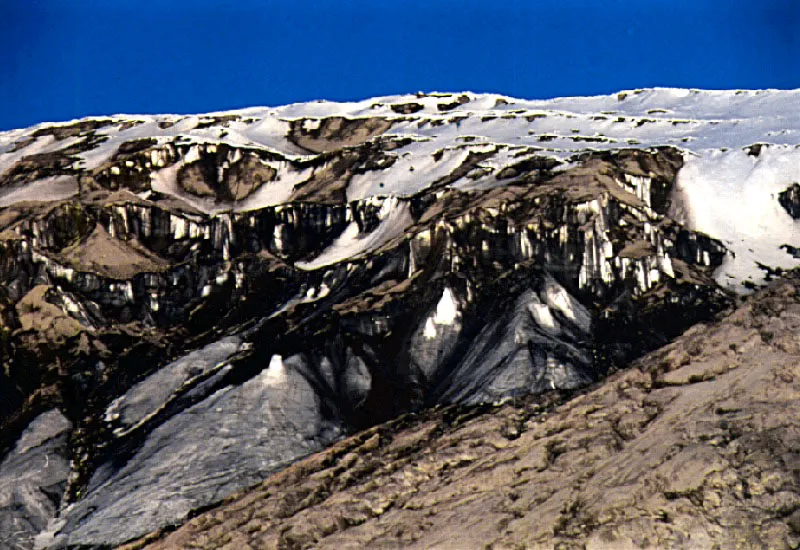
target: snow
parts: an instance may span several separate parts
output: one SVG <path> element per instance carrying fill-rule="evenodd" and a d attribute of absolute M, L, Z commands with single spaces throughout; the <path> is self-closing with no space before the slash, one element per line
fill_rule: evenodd
<path fill-rule="evenodd" d="M 485 189 L 508 183 L 495 177 L 503 169 L 535 155 L 547 155 L 561 162 L 561 169 L 571 166 L 575 155 L 586 151 L 671 145 L 684 151 L 686 163 L 679 173 L 679 189 L 672 201 L 683 206 L 685 220 L 691 227 L 723 241 L 734 253 L 716 275 L 721 282 L 739 290 L 743 281 L 761 282 L 764 274 L 755 263 L 788 269 L 798 262 L 778 246 L 798 244 L 796 224 L 777 204 L 776 194 L 798 178 L 797 148 L 800 144 L 800 90 L 733 90 L 727 91 L 654 88 L 598 96 L 527 100 L 493 94 L 443 93 L 386 96 L 351 102 L 318 101 L 274 107 L 259 107 L 197 115 L 117 115 L 93 119 L 109 123 L 93 131 L 103 142 L 77 156 L 76 169 L 93 170 L 108 162 L 125 141 L 152 138 L 161 146 L 175 142 L 261 149 L 276 157 L 266 163 L 277 171 L 277 180 L 266 184 L 246 199 L 234 203 L 194 197 L 178 187 L 175 176 L 186 158 L 153 174 L 152 189 L 178 198 L 211 215 L 254 210 L 290 201 L 295 188 L 313 175 L 313 168 L 296 169 L 294 162 L 318 157 L 289 141 L 290 126 L 296 122 L 311 132 L 327 117 L 362 118 L 380 117 L 392 123 L 381 139 L 404 140 L 405 145 L 383 153 L 395 159 L 387 168 L 361 170 L 351 180 L 346 191 L 348 201 L 411 196 L 452 175 L 473 153 L 488 156 L 449 185 L 462 190 Z M 411 221 L 401 202 L 371 234 L 362 235 L 351 225 L 321 256 L 299 265 L 302 269 L 314 269 L 369 252 L 398 235 Z M 26 156 L 57 151 L 86 139 L 86 134 L 58 140 L 48 135 L 33 137 L 34 132 L 72 123 L 42 124 L 28 129 L 0 132 L 0 175 Z M 37 195 L 51 201 L 72 196 L 66 181 L 33 183 L 30 190 L 10 190 L 0 200 L 2 206 Z M 646 200 L 648 181 L 631 175 L 625 180 L 636 188 L 637 195 Z M 759 157 L 748 157 L 742 149 L 756 143 L 771 143 Z M 406 116 L 392 107 L 415 103 L 422 108 Z"/>
<path fill-rule="evenodd" d="M 432 339 L 436 338 L 437 334 L 437 330 L 432 317 L 429 317 L 426 322 L 423 334 L 426 339 Z"/>
<path fill-rule="evenodd" d="M 245 212 L 282 204 L 288 202 L 294 190 L 294 186 L 310 177 L 312 170 L 293 170 L 288 162 L 266 162 L 265 164 L 275 169 L 277 173 L 276 181 L 266 183 L 248 197 L 235 203 L 229 203 L 211 198 L 199 197 L 187 192 L 180 187 L 177 180 L 178 173 L 181 168 L 200 159 L 200 148 L 196 146 L 190 148 L 188 152 L 182 159 L 167 167 L 151 172 L 151 190 L 160 193 L 176 197 L 202 212 L 215 215 L 231 211 L 240 212 Z"/>
<path fill-rule="evenodd" d="M 591 315 L 581 303 L 551 277 L 548 277 L 545 283 L 545 293 L 547 305 L 554 310 L 561 312 L 564 316 L 578 326 L 580 330 L 587 333 L 590 331 L 591 319 Z"/>
<path fill-rule="evenodd" d="M 533 301 L 528 304 L 528 309 L 535 321 L 537 325 L 551 332 L 558 332 L 559 328 L 548 306 L 537 301 Z M 516 339 L 517 343 L 524 341 L 524 335 L 520 334 Z"/>
<path fill-rule="evenodd" d="M 800 181 L 800 149 L 784 146 L 763 147 L 758 157 L 750 156 L 744 151 L 710 151 L 705 156 L 691 158 L 679 173 L 675 189 L 685 210 L 685 222 L 689 227 L 720 239 L 733 254 L 728 256 L 716 274 L 717 282 L 740 292 L 744 280 L 760 285 L 764 280 L 765 273 L 757 264 L 789 269 L 800 265 L 800 261 L 779 247 L 785 244 L 800 248 L 800 226 L 778 202 L 778 195 L 793 183 Z"/>
<path fill-rule="evenodd" d="M 440 335 L 440 327 L 449 327 L 450 331 L 460 329 L 460 323 L 461 313 L 458 306 L 458 302 L 449 286 L 445 288 L 434 312 L 426 320 L 422 335 L 425 340 L 432 340 L 437 339 Z"/>
<path fill-rule="evenodd" d="M 628 145 L 628 140 L 637 139 L 642 146 L 661 145 L 673 139 L 689 150 L 726 147 L 736 148 L 769 138 L 771 142 L 796 144 L 800 139 L 800 112 L 796 107 L 800 97 L 800 90 L 710 91 L 656 88 L 592 97 L 574 97 L 545 100 L 523 100 L 490 94 L 443 94 L 439 97 L 391 96 L 346 103 L 320 101 L 273 108 L 254 108 L 190 116 L 166 115 L 114 115 L 115 124 L 97 129 L 96 134 L 110 138 L 96 149 L 98 153 L 113 154 L 121 142 L 143 138 L 186 138 L 193 141 L 226 143 L 233 146 L 254 146 L 290 155 L 302 155 L 301 151 L 287 140 L 288 120 L 312 119 L 305 127 L 312 128 L 321 118 L 334 116 L 352 118 L 378 116 L 398 121 L 386 134 L 418 137 L 451 144 L 457 136 L 487 136 L 493 143 L 522 144 L 547 148 L 558 154 L 587 149 L 587 143 L 572 141 L 575 136 L 603 136 L 611 142 L 588 144 L 593 148 L 604 149 Z M 0 133 L 0 153 L 26 134 L 22 130 Z M 397 114 L 390 107 L 407 103 L 419 103 L 424 109 L 412 115 Z M 201 121 L 220 116 L 235 116 L 239 119 L 202 128 L 197 127 Z M 440 112 L 437 105 L 452 103 L 462 95 L 470 101 L 445 112 Z M 538 138 L 544 134 L 556 135 L 555 140 L 543 144 Z M 32 143 L 16 156 L 31 154 L 38 145 Z M 120 124 L 126 120 L 138 123 L 122 131 Z M 175 123 L 167 128 L 159 128 L 157 122 Z M 58 126 L 45 123 L 29 130 Z M 694 137 L 689 142 L 679 143 L 683 137 Z M 1 158 L 3 164 L 12 159 Z M 38 140 L 53 140 L 49 136 Z"/>
<path fill-rule="evenodd" d="M 17 142 L 24 140 L 27 136 L 20 131 L 16 130 L 5 133 L 0 133 L 0 176 L 2 176 L 17 162 L 23 159 L 24 157 L 49 151 L 52 152 L 54 147 L 59 144 L 52 135 L 41 136 L 34 138 L 31 142 L 15 151 L 11 151 Z"/>
<path fill-rule="evenodd" d="M 288 162 L 266 163 L 277 170 L 276 180 L 264 184 L 252 194 L 241 201 L 233 209 L 238 212 L 251 211 L 270 206 L 275 206 L 287 202 L 292 194 L 296 185 L 308 179 L 313 173 L 312 169 L 294 170 Z"/>
<path fill-rule="evenodd" d="M 386 243 L 402 235 L 414 223 L 407 202 L 401 202 L 395 197 L 388 197 L 384 201 L 378 213 L 379 225 L 371 233 L 361 234 L 356 223 L 351 222 L 333 243 L 318 256 L 310 261 L 302 261 L 295 264 L 299 268 L 305 270 L 313 270 L 357 257 L 378 249 Z"/>
<path fill-rule="evenodd" d="M 442 296 L 437 305 L 436 312 L 433 318 L 433 323 L 440 325 L 452 325 L 460 315 L 457 302 L 450 288 L 445 288 Z"/>
<path fill-rule="evenodd" d="M 9 188 L 0 188 L 0 207 L 5 207 L 22 202 L 31 201 L 59 201 L 67 199 L 78 194 L 78 183 L 75 177 L 71 176 L 54 176 L 37 180 L 27 185 Z"/>
<path fill-rule="evenodd" d="M 281 356 L 276 354 L 272 356 L 269 365 L 263 378 L 263 384 L 266 386 L 271 386 L 278 385 L 286 381 L 286 367 Z"/>
<path fill-rule="evenodd" d="M 456 148 L 448 147 L 441 149 L 442 157 L 438 161 L 434 154 L 436 152 L 433 140 L 419 141 L 412 151 L 407 147 L 400 150 L 404 152 L 394 164 L 388 168 L 377 172 L 370 172 L 354 176 L 347 190 L 348 200 L 358 200 L 381 194 L 412 195 L 424 189 L 434 182 L 448 175 L 462 164 L 469 154 L 468 148 Z"/>

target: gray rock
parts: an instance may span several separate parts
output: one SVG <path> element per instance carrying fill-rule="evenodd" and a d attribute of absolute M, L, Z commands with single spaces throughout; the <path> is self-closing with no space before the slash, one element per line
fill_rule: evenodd
<path fill-rule="evenodd" d="M 528 289 L 519 296 L 510 312 L 487 321 L 454 370 L 448 373 L 439 384 L 439 401 L 447 403 L 456 402 L 470 404 L 495 401 L 512 396 L 553 389 L 570 389 L 579 387 L 589 382 L 592 362 L 590 337 L 591 325 L 589 312 L 583 306 L 552 278 L 547 277 L 538 292 Z"/>
<path fill-rule="evenodd" d="M 132 457 L 124 465 L 112 460 L 99 467 L 92 479 L 86 496 L 66 509 L 62 515 L 63 524 L 49 548 L 62 548 L 74 545 L 115 545 L 140 536 L 167 524 L 180 522 L 193 509 L 216 502 L 235 491 L 258 483 L 270 473 L 307 454 L 321 449 L 338 435 L 338 427 L 323 420 L 319 407 L 319 399 L 300 372 L 302 358 L 273 356 L 268 368 L 242 385 L 222 389 L 153 430 Z"/>
<path fill-rule="evenodd" d="M 125 427 L 133 426 L 159 410 L 185 385 L 193 380 L 198 380 L 209 375 L 211 371 L 235 354 L 240 349 L 241 339 L 237 337 L 227 337 L 186 355 L 162 368 L 132 388 L 124 395 L 112 402 L 106 413 L 106 420 L 118 422 Z"/>
<path fill-rule="evenodd" d="M 64 492 L 69 472 L 69 461 L 66 457 L 66 438 L 72 424 L 57 410 L 51 410 L 37 417 L 26 429 L 12 451 L 8 454 L 0 465 L 0 548 L 21 550 L 33 547 L 33 539 L 47 524 L 48 520 L 55 515 Z"/>

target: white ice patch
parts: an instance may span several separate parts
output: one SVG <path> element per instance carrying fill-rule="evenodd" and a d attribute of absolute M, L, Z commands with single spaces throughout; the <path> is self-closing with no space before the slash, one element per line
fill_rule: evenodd
<path fill-rule="evenodd" d="M 547 304 L 543 304 L 538 302 L 532 302 L 527 306 L 537 325 L 550 331 L 557 331 L 558 329 L 557 324 Z M 518 343 L 526 340 L 524 335 L 522 335 L 516 339 Z"/>
<path fill-rule="evenodd" d="M 247 143 L 254 144 L 289 155 L 304 156 L 308 156 L 308 152 L 289 141 L 287 137 L 290 129 L 290 124 L 285 120 L 280 119 L 273 114 L 268 114 L 263 117 L 250 124 L 239 123 L 231 124 L 243 135 L 244 139 Z"/>
<path fill-rule="evenodd" d="M 82 169 L 91 171 L 97 169 L 109 160 L 117 152 L 120 142 L 108 142 L 108 145 L 103 144 L 93 149 L 84 152 L 79 155 L 80 160 L 79 164 Z"/>
<path fill-rule="evenodd" d="M 354 176 L 347 189 L 347 196 L 349 201 L 365 199 L 371 196 L 388 194 L 406 196 L 419 192 L 438 180 L 449 175 L 467 159 L 470 150 L 463 148 L 447 148 L 437 151 L 441 144 L 425 141 L 418 141 L 394 152 L 399 155 L 397 161 L 388 168 L 378 171 L 372 171 Z"/>
<path fill-rule="evenodd" d="M 272 356 L 269 365 L 263 378 L 263 383 L 268 386 L 279 385 L 286 381 L 286 368 L 284 364 L 282 356 L 276 354 Z"/>
<path fill-rule="evenodd" d="M 334 242 L 318 256 L 311 261 L 295 263 L 297 267 L 304 270 L 312 270 L 356 257 L 377 249 L 389 241 L 402 235 L 414 222 L 406 202 L 401 202 L 395 197 L 390 197 L 385 199 L 378 214 L 380 221 L 379 225 L 371 232 L 363 235 L 359 233 L 358 226 L 354 223 L 350 223 Z"/>
<path fill-rule="evenodd" d="M 316 130 L 320 127 L 321 119 L 305 119 L 302 124 L 303 130 L 307 131 L 311 131 Z"/>
<path fill-rule="evenodd" d="M 236 205 L 234 210 L 238 212 L 251 211 L 288 202 L 297 185 L 309 179 L 313 172 L 312 168 L 301 170 L 295 170 L 289 162 L 278 162 L 269 164 L 277 173 L 275 181 L 267 182 L 254 192 Z"/>
<path fill-rule="evenodd" d="M 549 307 L 561 312 L 566 318 L 573 322 L 584 332 L 589 332 L 591 323 L 591 315 L 586 308 L 563 287 L 552 278 L 548 277 L 546 283 L 546 300 Z"/>
<path fill-rule="evenodd" d="M 800 248 L 800 222 L 794 220 L 778 201 L 778 195 L 793 183 L 800 181 L 800 150 L 794 147 L 780 146 L 763 147 L 759 156 L 751 156 L 742 150 L 706 152 L 703 156 L 689 158 L 678 174 L 674 203 L 683 209 L 682 215 L 690 228 L 707 234 L 720 240 L 735 256 L 728 256 L 715 275 L 718 283 L 740 292 L 746 291 L 742 284 L 745 280 L 757 284 L 764 282 L 765 272 L 758 267 L 758 263 L 774 268 L 790 269 L 800 265 L 800 261 L 778 247 L 785 244 Z"/>
<path fill-rule="evenodd" d="M 435 339 L 439 334 L 439 327 L 447 326 L 449 327 L 458 328 L 461 316 L 457 300 L 449 287 L 446 287 L 436 307 L 435 311 L 426 321 L 422 336 L 427 340 Z"/>
<path fill-rule="evenodd" d="M 442 296 L 439 302 L 438 301 L 436 312 L 433 318 L 434 323 L 441 325 L 452 325 L 460 315 L 457 302 L 450 288 L 445 288 Z"/>
<path fill-rule="evenodd" d="M 426 339 L 433 339 L 437 336 L 437 332 L 436 327 L 434 323 L 433 317 L 429 317 L 426 322 L 423 334 Z"/>
<path fill-rule="evenodd" d="M 79 190 L 76 178 L 72 176 L 54 176 L 34 181 L 23 186 L 4 188 L 0 188 L 0 207 L 5 207 L 22 202 L 31 201 L 58 201 L 65 200 L 78 194 Z"/>

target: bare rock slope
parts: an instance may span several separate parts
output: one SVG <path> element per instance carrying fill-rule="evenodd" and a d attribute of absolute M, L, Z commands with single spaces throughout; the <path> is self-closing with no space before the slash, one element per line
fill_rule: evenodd
<path fill-rule="evenodd" d="M 796 548 L 800 541 L 800 312 L 800 273 L 794 273 L 750 298 L 720 322 L 698 325 L 676 340 L 572 399 L 556 392 L 522 403 L 474 409 L 445 408 L 407 417 L 364 431 L 288 468 L 256 488 L 196 518 L 173 533 L 124 547 L 157 550 L 184 548 L 404 548 L 480 549 L 555 548 Z"/>

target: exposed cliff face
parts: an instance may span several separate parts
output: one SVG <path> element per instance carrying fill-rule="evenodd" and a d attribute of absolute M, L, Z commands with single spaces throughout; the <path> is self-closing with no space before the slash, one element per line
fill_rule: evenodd
<path fill-rule="evenodd" d="M 794 219 L 800 218 L 800 184 L 795 183 L 779 194 L 779 201 L 781 205 L 792 217 Z"/>
<path fill-rule="evenodd" d="M 56 483 L 46 475 L 53 506 L 36 509 L 13 540 L 25 546 L 41 531 L 42 517 L 54 518 L 39 544 L 56 548 L 119 544 L 187 516 L 352 432 L 433 405 L 490 403 L 548 390 L 574 390 L 596 381 L 728 306 L 734 298 L 718 283 L 725 266 L 745 270 L 721 240 L 693 229 L 704 224 L 684 162 L 703 173 L 693 158 L 633 124 L 629 131 L 659 147 L 606 138 L 545 133 L 548 118 L 596 124 L 593 118 L 525 106 L 520 110 L 468 94 L 456 97 L 399 98 L 345 114 L 325 104 L 195 117 L 151 117 L 91 120 L 3 134 L 0 155 L 0 262 L 3 370 L 0 374 L 0 447 L 7 460 L 0 467 L 0 488 L 20 462 L 19 439 L 47 415 L 62 414 L 68 423 L 56 452 L 68 467 Z M 784 235 L 779 243 L 758 241 L 749 259 L 797 260 L 780 246 L 800 246 Z M 510 139 L 524 124 L 526 138 L 552 145 L 547 149 Z M 770 199 L 791 225 L 783 196 Z M 772 146 L 764 146 L 759 158 L 770 160 Z M 483 135 L 467 133 L 485 124 Z"/>

